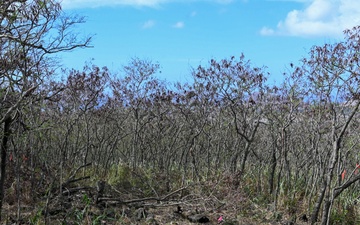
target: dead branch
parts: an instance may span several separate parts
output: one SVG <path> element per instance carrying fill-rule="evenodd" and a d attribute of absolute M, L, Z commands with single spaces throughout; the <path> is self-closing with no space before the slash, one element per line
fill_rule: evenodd
<path fill-rule="evenodd" d="M 74 178 L 79 170 L 83 168 L 91 165 L 93 163 L 89 162 L 91 163 L 88 163 L 84 165 L 79 166 L 68 179 L 67 181 L 62 184 L 62 187 L 66 186 L 70 183 L 72 183 L 78 181 L 78 179 L 74 179 Z M 86 179 L 88 178 L 83 178 Z"/>
<path fill-rule="evenodd" d="M 74 188 L 66 189 L 62 192 L 62 195 L 71 195 L 80 191 L 85 190 L 91 190 L 94 188 L 90 187 L 78 187 Z"/>
<path fill-rule="evenodd" d="M 86 177 L 82 177 L 71 180 L 68 181 L 67 184 L 74 183 L 82 180 L 89 179 L 90 179 L 90 176 L 84 176 Z"/>
<path fill-rule="evenodd" d="M 105 201 L 113 201 L 118 202 L 124 204 L 128 204 L 140 202 L 153 201 L 164 201 L 173 195 L 183 190 L 188 188 L 188 186 L 187 186 L 176 190 L 160 198 L 158 197 L 152 197 L 136 199 L 128 200 L 123 200 L 119 198 L 105 197 L 100 197 L 98 198 L 98 202 Z M 179 204 L 178 202 L 177 204 Z"/>
<path fill-rule="evenodd" d="M 171 196 L 175 194 L 188 188 L 188 186 L 184 187 L 183 187 L 172 192 L 160 199 L 160 201 L 164 201 L 165 200 Z"/>
<path fill-rule="evenodd" d="M 360 180 L 360 174 L 356 175 L 358 176 L 353 177 L 350 179 L 349 179 L 344 183 L 340 186 L 335 188 L 334 191 L 333 196 L 334 194 L 334 199 L 338 197 L 342 192 L 354 183 L 359 180 Z M 355 171 L 356 170 L 352 171 L 355 172 Z"/>

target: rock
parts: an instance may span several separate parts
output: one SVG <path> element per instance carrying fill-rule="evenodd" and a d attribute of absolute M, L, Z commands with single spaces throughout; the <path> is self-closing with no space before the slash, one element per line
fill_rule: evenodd
<path fill-rule="evenodd" d="M 99 202 L 99 198 L 103 197 L 104 193 L 104 191 L 106 183 L 105 181 L 99 180 L 98 182 L 97 180 L 96 188 L 97 192 L 95 200 L 95 204 L 98 204 Z"/>
<path fill-rule="evenodd" d="M 308 218 L 307 218 L 306 214 L 303 214 L 300 218 L 300 220 L 304 222 L 308 222 Z"/>
<path fill-rule="evenodd" d="M 224 221 L 224 222 L 220 224 L 224 225 L 235 225 L 238 223 L 231 221 Z"/>
<path fill-rule="evenodd" d="M 210 221 L 208 217 L 202 214 L 195 214 L 193 215 L 189 215 L 188 218 L 189 221 L 195 223 L 206 223 Z"/>
<path fill-rule="evenodd" d="M 175 213 L 179 213 L 180 215 L 183 211 L 181 207 L 182 206 L 177 206 L 177 210 L 175 211 L 173 212 Z"/>
<path fill-rule="evenodd" d="M 105 181 L 99 180 L 98 179 L 96 187 L 98 194 L 102 195 L 104 191 L 106 183 Z"/>

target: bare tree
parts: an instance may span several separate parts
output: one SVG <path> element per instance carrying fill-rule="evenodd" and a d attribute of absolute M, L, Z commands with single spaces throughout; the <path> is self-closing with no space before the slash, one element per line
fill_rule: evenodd
<path fill-rule="evenodd" d="M 34 103 L 41 98 L 36 90 L 42 83 L 54 73 L 54 66 L 57 63 L 49 55 L 64 51 L 69 51 L 81 47 L 89 47 L 90 37 L 81 40 L 70 31 L 75 25 L 84 22 L 83 18 L 66 16 L 62 11 L 59 3 L 54 0 L 33 0 L 29 1 L 15 0 L 5 0 L 0 3 L 0 47 L 1 51 L 0 56 L 0 102 L 2 110 L 0 116 L 0 123 L 3 126 L 1 148 L 1 167 L 0 190 L 0 211 L 2 207 L 4 196 L 4 184 L 6 172 L 6 162 L 8 146 L 8 141 L 11 134 L 11 125 L 18 117 L 22 113 L 22 109 Z"/>
<path fill-rule="evenodd" d="M 142 60 L 138 58 L 133 58 L 128 65 L 123 67 L 124 77 L 122 78 L 119 77 L 114 79 L 111 83 L 113 94 L 120 103 L 128 110 L 131 117 L 128 121 L 131 122 L 127 124 L 131 135 L 131 147 L 127 153 L 125 160 L 135 168 L 139 164 L 144 164 L 144 150 L 142 133 L 146 125 L 151 121 L 152 117 L 148 114 L 147 109 L 150 99 L 150 95 L 154 94 L 157 81 L 154 76 L 159 70 L 161 66 L 157 63 L 154 63 L 150 60 Z"/>
<path fill-rule="evenodd" d="M 344 190 L 356 181 L 360 179 L 360 176 L 356 176 L 341 185 L 337 182 L 341 172 L 341 166 L 339 164 L 344 156 L 343 152 L 346 151 L 345 144 L 349 136 L 347 135 L 349 128 L 358 114 L 360 103 L 359 95 L 360 85 L 360 76 L 358 51 L 360 51 L 359 39 L 360 33 L 360 27 L 355 27 L 351 30 L 344 31 L 346 38 L 344 42 L 333 44 L 326 44 L 323 46 L 316 46 L 312 48 L 309 59 L 303 59 L 304 65 L 301 71 L 307 82 L 303 87 L 308 93 L 307 99 L 309 103 L 311 110 L 316 109 L 320 110 L 322 122 L 318 121 L 325 133 L 322 137 L 327 139 L 328 144 L 324 146 L 327 150 L 323 156 L 329 155 L 328 161 L 324 163 L 324 177 L 312 215 L 312 224 L 316 221 L 322 204 L 322 215 L 321 224 L 325 225 L 330 223 L 330 216 L 332 207 L 335 199 Z"/>
<path fill-rule="evenodd" d="M 209 89 L 216 93 L 215 99 L 222 103 L 221 107 L 226 107 L 232 116 L 234 128 L 244 147 L 239 149 L 233 154 L 232 159 L 233 171 L 237 170 L 237 163 L 240 158 L 240 165 L 239 174 L 243 174 L 250 151 L 258 130 L 263 113 L 263 104 L 266 76 L 264 68 L 252 67 L 249 60 L 245 60 L 244 55 L 241 55 L 238 61 L 233 56 L 228 60 L 225 59 L 219 62 L 215 60 L 211 60 L 209 69 L 199 67 L 195 76 L 198 80 L 207 85 Z"/>

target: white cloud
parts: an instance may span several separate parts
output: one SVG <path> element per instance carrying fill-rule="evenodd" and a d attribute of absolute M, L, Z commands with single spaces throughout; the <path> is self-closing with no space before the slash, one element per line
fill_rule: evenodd
<path fill-rule="evenodd" d="M 260 30 L 260 34 L 266 36 L 274 35 L 275 33 L 275 31 L 273 29 L 265 27 L 264 27 Z"/>
<path fill-rule="evenodd" d="M 173 2 L 178 2 L 182 3 L 200 1 L 209 2 L 213 2 L 221 4 L 229 4 L 235 1 L 236 0 L 61 0 L 61 4 L 64 9 L 79 8 L 93 8 L 103 6 L 130 6 L 139 7 L 143 6 L 148 7 L 157 7 L 162 4 Z"/>
<path fill-rule="evenodd" d="M 142 26 L 143 29 L 147 29 L 151 28 L 155 26 L 155 21 L 153 20 L 149 20 L 145 22 Z"/>
<path fill-rule="evenodd" d="M 360 24 L 360 1 L 356 0 L 313 0 L 311 1 L 304 1 L 305 7 L 303 10 L 293 10 L 288 13 L 286 18 L 278 23 L 276 28 L 263 27 L 260 31 L 261 35 L 279 35 L 302 36 L 306 37 L 317 36 L 337 37 L 342 35 L 343 30 L 347 29 Z"/>
<path fill-rule="evenodd" d="M 180 21 L 176 23 L 173 25 L 174 28 L 178 28 L 179 29 L 184 27 L 185 26 L 184 22 Z"/>

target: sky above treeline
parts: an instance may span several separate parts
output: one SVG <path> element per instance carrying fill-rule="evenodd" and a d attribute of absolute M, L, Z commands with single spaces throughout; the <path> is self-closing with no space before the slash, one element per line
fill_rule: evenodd
<path fill-rule="evenodd" d="M 121 68 L 129 62 L 134 57 L 160 63 L 162 72 L 156 76 L 171 82 L 191 82 L 191 68 L 195 68 L 199 65 L 207 66 L 211 58 L 219 60 L 233 56 L 240 56 L 242 52 L 247 59 L 251 61 L 253 66 L 261 67 L 265 66 L 270 74 L 269 81 L 280 82 L 283 78 L 283 72 L 288 71 L 290 62 L 298 66 L 301 58 L 307 57 L 311 46 L 342 41 L 344 30 L 360 24 L 360 0 L 181 0 L 62 0 L 62 6 L 64 11 L 69 14 L 77 14 L 86 18 L 86 23 L 79 26 L 75 31 L 81 35 L 94 34 L 93 43 L 93 48 L 78 50 L 61 55 L 63 66 L 81 70 L 87 61 L 101 67 L 106 66 L 113 72 L 121 74 Z"/>

